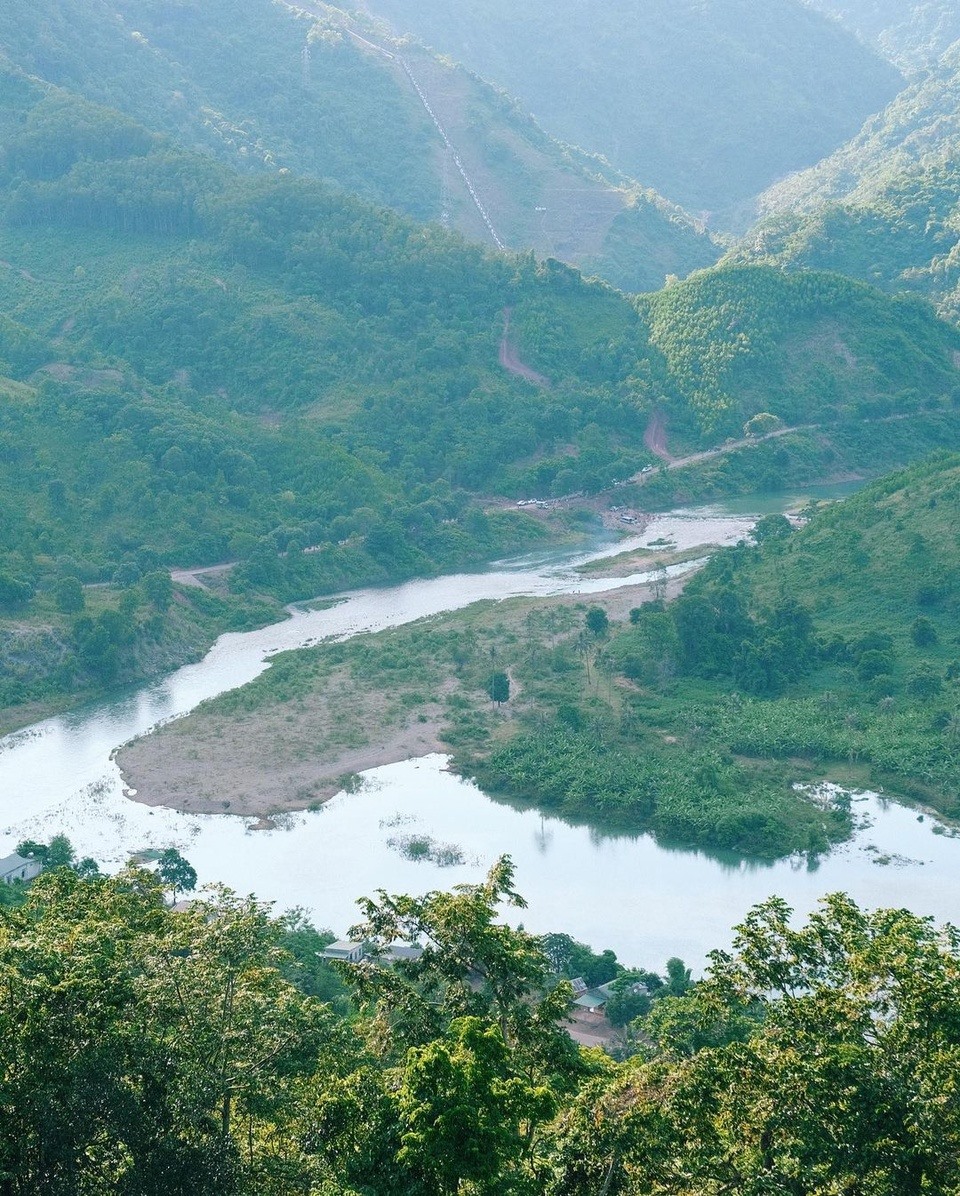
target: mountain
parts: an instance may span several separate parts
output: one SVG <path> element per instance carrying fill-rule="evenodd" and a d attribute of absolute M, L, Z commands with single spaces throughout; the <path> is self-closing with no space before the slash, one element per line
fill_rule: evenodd
<path fill-rule="evenodd" d="M 812 7 L 836 17 L 844 24 L 872 43 L 905 71 L 921 70 L 933 64 L 951 44 L 960 38 L 960 12 L 951 0 L 922 0 L 918 2 L 899 0 L 808 0 Z"/>
<path fill-rule="evenodd" d="M 713 444 L 761 411 L 784 419 L 846 421 L 908 413 L 934 403 L 950 421 L 950 397 L 960 384 L 957 335 L 921 303 L 905 304 L 854 282 L 748 266 L 702 272 L 651 297 L 632 299 L 556 261 L 488 252 L 437 226 L 427 227 L 292 173 L 238 172 L 208 156 L 188 152 L 132 120 L 7 66 L 0 68 L 0 603 L 6 613 L 0 643 L 5 678 L 0 705 L 131 676 L 119 670 L 164 649 L 170 617 L 135 587 L 169 566 L 236 562 L 225 592 L 236 605 L 228 610 L 194 594 L 193 607 L 222 619 L 248 616 L 259 595 L 283 601 L 361 584 L 449 569 L 520 548 L 547 534 L 542 525 L 503 501 L 509 497 L 599 491 L 655 460 L 644 442 L 657 411 L 669 415 L 671 438 Z M 46 637 L 41 661 L 22 645 L 25 631 Z M 904 421 L 901 440 L 905 458 L 916 449 Z"/>
<path fill-rule="evenodd" d="M 558 256 L 631 290 L 657 289 L 667 274 L 685 274 L 716 261 L 721 251 L 682 211 L 599 161 L 552 140 L 513 102 L 465 70 L 414 47 L 400 47 L 335 8 L 317 4 L 312 11 L 265 0 L 118 0 L 11 0 L 0 13 L 0 50 L 25 72 L 124 113 L 189 150 L 211 155 L 238 170 L 273 173 L 289 170 L 419 219 L 446 222 L 473 239 Z"/>
<path fill-rule="evenodd" d="M 766 215 L 733 255 L 733 260 L 764 260 L 787 266 L 837 270 L 890 290 L 915 290 L 931 296 L 945 314 L 955 319 L 959 313 L 957 260 L 960 255 L 958 176 L 960 169 L 960 43 L 947 52 L 932 72 L 905 90 L 881 113 L 866 124 L 860 134 L 816 167 L 785 180 L 762 195 L 759 206 Z"/>
<path fill-rule="evenodd" d="M 793 0 L 723 0 L 707 5 L 691 0 L 613 0 L 599 8 L 574 0 L 463 0 L 454 7 L 439 0 L 368 0 L 366 8 L 389 21 L 397 32 L 410 33 L 509 91 L 555 136 L 606 156 L 612 163 L 692 211 L 712 213 L 721 224 L 735 214 L 735 209 L 784 173 L 815 162 L 856 132 L 866 117 L 889 101 L 902 85 L 897 71 L 835 22 Z"/>

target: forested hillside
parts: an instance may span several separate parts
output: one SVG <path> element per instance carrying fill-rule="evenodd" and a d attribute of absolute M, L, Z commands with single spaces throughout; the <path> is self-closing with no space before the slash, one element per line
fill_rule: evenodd
<path fill-rule="evenodd" d="M 729 952 L 715 952 L 705 981 L 692 985 L 681 960 L 670 959 L 665 977 L 642 967 L 630 971 L 559 932 L 539 939 L 511 925 L 523 912 L 509 859 L 499 860 L 483 883 L 420 896 L 380 893 L 362 900 L 358 935 L 372 951 L 363 965 L 336 965 L 341 982 L 317 956 L 326 940 L 298 911 L 276 919 L 252 899 L 216 891 L 181 913 L 170 909 L 154 873 L 133 867 L 110 879 L 59 868 L 36 880 L 22 909 L 0 909 L 0 968 L 7 984 L 0 1014 L 0 1054 L 7 1078 L 0 1092 L 0 1170 L 12 1195 L 283 1196 L 307 1192 L 321 1196 L 660 1196 L 815 1191 L 796 1176 L 815 1176 L 820 1192 L 848 1191 L 852 1174 L 872 1196 L 957 1190 L 960 1129 L 952 1091 L 960 1046 L 960 947 L 955 933 L 901 910 L 866 911 L 834 894 L 799 928 L 784 902 L 773 899 L 750 911 Z M 614 976 L 614 999 L 637 1017 L 621 1042 L 622 1061 L 576 1046 L 564 1031 L 572 994 L 568 969 L 581 961 Z M 424 947 L 421 957 L 388 965 L 382 953 L 395 941 Z"/>
<path fill-rule="evenodd" d="M 720 221 L 785 172 L 812 164 L 856 132 L 865 118 L 893 97 L 901 83 L 896 71 L 836 23 L 793 0 L 727 0 L 706 6 L 690 0 L 618 0 L 598 8 L 567 0 L 557 3 L 465 0 L 454 7 L 439 0 L 370 0 L 367 8 L 389 20 L 398 32 L 411 32 L 517 96 L 553 135 L 604 155 L 615 165 L 692 211 L 713 213 Z"/>
<path fill-rule="evenodd" d="M 883 52 L 905 70 L 916 70 L 928 67 L 955 41 L 960 38 L 960 12 L 951 0 L 809 0 L 812 6 L 837 17 L 847 26 L 875 44 Z"/>
<path fill-rule="evenodd" d="M 709 439 L 741 432 L 744 423 L 763 410 L 790 425 L 812 422 L 858 421 L 901 415 L 911 411 L 954 407 L 959 399 L 953 354 L 960 350 L 960 340 L 948 334 L 924 302 L 912 299 L 889 299 L 873 289 L 836 275 L 805 272 L 788 275 L 766 266 L 709 270 L 639 301 L 640 310 L 649 322 L 651 342 L 662 354 L 672 392 L 683 397 L 670 406 L 680 426 L 693 419 L 700 436 Z"/>
<path fill-rule="evenodd" d="M 571 637 L 514 649 L 510 661 L 524 691 L 514 722 L 464 754 L 485 787 L 594 825 L 654 830 L 664 840 L 769 856 L 820 849 L 849 832 L 849 808 L 815 789 L 820 780 L 847 781 L 912 797 L 955 819 L 960 778 L 960 551 L 955 530 L 960 488 L 960 456 L 943 454 L 872 484 L 847 501 L 818 511 L 798 531 L 780 514 L 759 521 L 753 546 L 744 544 L 717 554 L 671 603 L 649 602 L 631 612 L 629 624 L 588 617 L 585 645 Z M 793 787 L 802 781 L 813 787 L 802 797 Z"/>
<path fill-rule="evenodd" d="M 0 13 L 0 52 L 28 73 L 123 112 L 186 149 L 209 154 L 242 171 L 291 171 L 423 220 L 448 222 L 471 238 L 489 245 L 494 241 L 457 164 L 462 164 L 501 241 L 514 249 L 530 248 L 580 264 L 631 290 L 656 289 L 668 274 L 684 275 L 717 259 L 719 251 L 685 214 L 606 165 L 552 141 L 515 104 L 476 77 L 428 53 L 375 37 L 365 23 L 327 5 L 300 7 L 263 0 L 122 0 L 118 5 L 99 0 L 10 0 Z M 423 99 L 442 123 L 446 145 Z"/>
<path fill-rule="evenodd" d="M 960 140 L 960 44 L 947 53 L 929 76 L 909 87 L 850 142 L 813 169 L 787 179 L 761 196 L 761 210 L 768 213 L 732 256 L 734 260 L 763 260 L 794 267 L 835 270 L 893 291 L 914 290 L 931 296 L 946 316 L 956 320 L 960 307 L 957 297 L 958 215 L 958 155 Z"/>
<path fill-rule="evenodd" d="M 555 261 L 488 254 L 437 227 L 427 228 L 294 175 L 240 174 L 206 156 L 188 154 L 130 119 L 7 68 L 0 71 L 0 311 L 4 469 L 0 481 L 3 606 L 18 627 L 5 659 L 4 703 L 125 676 L 142 654 L 117 648 L 164 634 L 154 600 L 133 593 L 121 629 L 110 629 L 120 591 L 102 591 L 110 610 L 59 590 L 83 582 L 132 586 L 161 566 L 238 562 L 230 583 L 235 592 L 289 600 L 355 584 L 452 568 L 521 546 L 544 533 L 543 525 L 484 499 L 600 490 L 653 460 L 643 441 L 653 412 L 667 412 L 673 437 L 700 445 L 734 432 L 760 411 L 789 420 L 848 420 L 934 408 L 949 412 L 958 380 L 956 335 L 921 305 L 905 305 L 852 283 L 815 275 L 799 279 L 755 267 L 703 273 L 654 297 L 633 301 Z M 54 637 L 41 665 L 21 634 L 24 616 Z M 508 352 L 526 362 L 527 377 L 503 367 Z M 916 450 L 905 426 L 903 460 Z"/>
<path fill-rule="evenodd" d="M 716 704 L 700 708 L 706 723 L 733 751 L 748 756 L 835 762 L 864 767 L 872 781 L 915 796 L 953 817 L 958 813 L 956 736 L 960 728 L 960 661 L 956 660 L 960 618 L 960 559 L 955 524 L 960 491 L 960 457 L 940 453 L 928 461 L 877 481 L 843 502 L 816 513 L 806 527 L 792 531 L 783 517 L 771 517 L 757 525 L 758 547 L 735 549 L 718 556 L 669 610 L 678 636 L 673 650 L 681 673 L 711 681 Z M 662 636 L 640 632 L 632 668 L 650 668 Z M 785 602 L 792 612 L 788 620 L 775 613 Z"/>

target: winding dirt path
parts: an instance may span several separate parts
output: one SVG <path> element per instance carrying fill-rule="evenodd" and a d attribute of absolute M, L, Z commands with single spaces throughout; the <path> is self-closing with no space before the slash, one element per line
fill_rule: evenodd
<path fill-rule="evenodd" d="M 511 310 L 508 306 L 503 312 L 504 318 L 504 326 L 499 348 L 499 363 L 507 371 L 543 389 L 550 389 L 550 383 L 548 379 L 525 364 L 520 358 L 510 338 L 510 322 Z"/>
<path fill-rule="evenodd" d="M 211 566 L 183 569 L 170 569 L 170 575 L 173 582 L 186 586 L 204 589 L 208 588 L 203 580 L 205 576 L 209 577 L 221 575 L 229 571 L 235 567 L 236 562 L 230 562 Z"/>

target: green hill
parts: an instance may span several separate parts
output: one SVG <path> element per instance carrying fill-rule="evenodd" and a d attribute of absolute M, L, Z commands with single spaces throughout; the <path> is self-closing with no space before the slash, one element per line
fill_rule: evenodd
<path fill-rule="evenodd" d="M 845 765 L 896 792 L 916 796 L 955 818 L 960 812 L 956 744 L 960 721 L 960 550 L 955 529 L 960 488 L 960 456 L 942 454 L 873 483 L 848 500 L 816 513 L 805 528 L 791 532 L 785 520 L 774 516 L 758 526 L 759 548 L 740 548 L 718 556 L 670 610 L 679 634 L 681 669 L 706 686 L 709 727 L 731 751 L 751 757 L 810 760 L 826 775 L 843 776 Z"/>
<path fill-rule="evenodd" d="M 525 695 L 504 743 L 485 745 L 470 766 L 489 788 L 589 823 L 652 829 L 663 839 L 771 856 L 822 848 L 850 831 L 848 802 L 799 794 L 794 785 L 828 780 L 883 789 L 920 800 L 952 818 L 960 817 L 960 557 L 956 529 L 960 484 L 960 454 L 942 454 L 875 483 L 844 502 L 815 512 L 805 527 L 795 531 L 783 515 L 768 516 L 756 526 L 755 543 L 721 551 L 672 603 L 650 602 L 631 611 L 629 623 L 587 623 L 588 636 L 554 638 L 551 651 L 514 648 L 512 659 Z"/>
<path fill-rule="evenodd" d="M 914 290 L 931 296 L 947 316 L 956 319 L 959 310 L 957 262 L 960 243 L 957 230 L 960 142 L 960 44 L 948 52 L 928 76 L 910 86 L 850 142 L 813 169 L 787 179 L 761 196 L 761 210 L 767 214 L 734 254 L 734 260 L 765 260 L 788 266 L 837 270 L 893 291 Z"/>
<path fill-rule="evenodd" d="M 0 564 L 6 617 L 18 626 L 41 618 L 62 637 L 39 672 L 14 651 L 7 701 L 117 675 L 119 657 L 83 623 L 77 632 L 61 582 L 114 583 L 113 597 L 161 567 L 237 561 L 229 585 L 248 605 L 254 593 L 287 600 L 366 582 L 454 568 L 529 544 L 544 527 L 489 497 L 597 491 L 654 460 L 643 442 L 653 411 L 668 411 L 673 434 L 706 444 L 770 406 L 770 385 L 783 384 L 775 415 L 845 421 L 933 406 L 942 411 L 950 444 L 957 336 L 920 304 L 906 305 L 844 280 L 750 268 L 708 271 L 659 295 L 633 301 L 555 261 L 498 255 L 294 175 L 239 174 L 208 157 L 188 154 L 133 121 L 7 68 L 0 72 L 0 357 L 2 438 Z M 903 426 L 903 458 L 917 449 Z"/>
<path fill-rule="evenodd" d="M 954 356 L 960 345 L 922 300 L 886 298 L 874 289 L 838 276 L 808 271 L 789 274 L 767 267 L 726 267 L 704 272 L 638 302 L 649 323 L 652 343 L 663 355 L 667 377 L 680 400 L 669 405 L 674 420 L 708 441 L 741 433 L 744 423 L 760 412 L 771 413 L 787 424 L 854 421 L 896 415 L 926 407 L 952 407 L 957 396 Z"/>
<path fill-rule="evenodd" d="M 516 2 L 467 0 L 454 6 L 434 0 L 411 5 L 401 0 L 375 0 L 367 6 L 399 31 L 412 33 L 515 95 L 553 135 L 606 156 L 613 164 L 694 212 L 711 211 L 723 222 L 735 209 L 787 171 L 812 164 L 856 132 L 866 117 L 892 98 L 900 87 L 899 73 L 840 26 L 794 0 L 727 0 L 707 6 L 690 0 L 661 0 L 586 6 L 576 0 Z"/>
<path fill-rule="evenodd" d="M 580 264 L 631 290 L 656 289 L 668 274 L 683 274 L 715 262 L 721 251 L 685 214 L 603 163 L 553 141 L 511 101 L 474 76 L 415 47 L 400 47 L 338 9 L 320 5 L 313 11 L 263 0 L 180 0 L 176 3 L 92 0 L 11 0 L 0 13 L 0 51 L 25 72 L 124 113 L 189 150 L 211 155 L 240 171 L 292 171 L 422 220 L 441 221 L 488 245 L 494 240 L 473 196 L 479 197 L 496 236 L 513 249 L 530 248 Z"/>

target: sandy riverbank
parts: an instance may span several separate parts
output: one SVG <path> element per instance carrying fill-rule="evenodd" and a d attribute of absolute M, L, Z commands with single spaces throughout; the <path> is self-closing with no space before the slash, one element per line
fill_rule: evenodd
<path fill-rule="evenodd" d="M 467 704 L 487 717 L 490 707 L 482 688 L 449 667 L 386 685 L 376 675 L 365 683 L 346 664 L 320 670 L 292 696 L 268 696 L 254 708 L 239 712 L 216 700 L 122 748 L 116 757 L 127 785 L 143 804 L 169 807 L 186 812 L 261 815 L 316 806 L 345 787 L 354 773 L 452 748 L 443 738 L 453 712 Z M 569 594 L 549 599 L 515 599 L 448 614 L 430 622 L 432 627 L 483 636 L 495 627 L 509 641 L 532 614 L 558 608 L 581 609 L 588 605 L 602 605 L 613 622 L 628 620 L 629 610 L 652 597 L 650 586 L 629 585 L 592 598 Z M 520 695 L 515 687 L 511 702 L 495 716 L 504 722 L 513 719 Z M 671 582 L 668 594 L 679 592 L 681 580 Z"/>
<path fill-rule="evenodd" d="M 439 735 L 445 719 L 439 714 L 378 733 L 373 708 L 370 740 L 352 745 L 338 744 L 337 717 L 321 696 L 304 713 L 301 723 L 288 724 L 285 716 L 230 721 L 200 712 L 122 748 L 118 758 L 126 784 L 135 791 L 136 800 L 146 805 L 170 807 L 185 812 L 265 816 L 269 814 L 315 807 L 349 785 L 355 773 L 448 749 Z"/>

